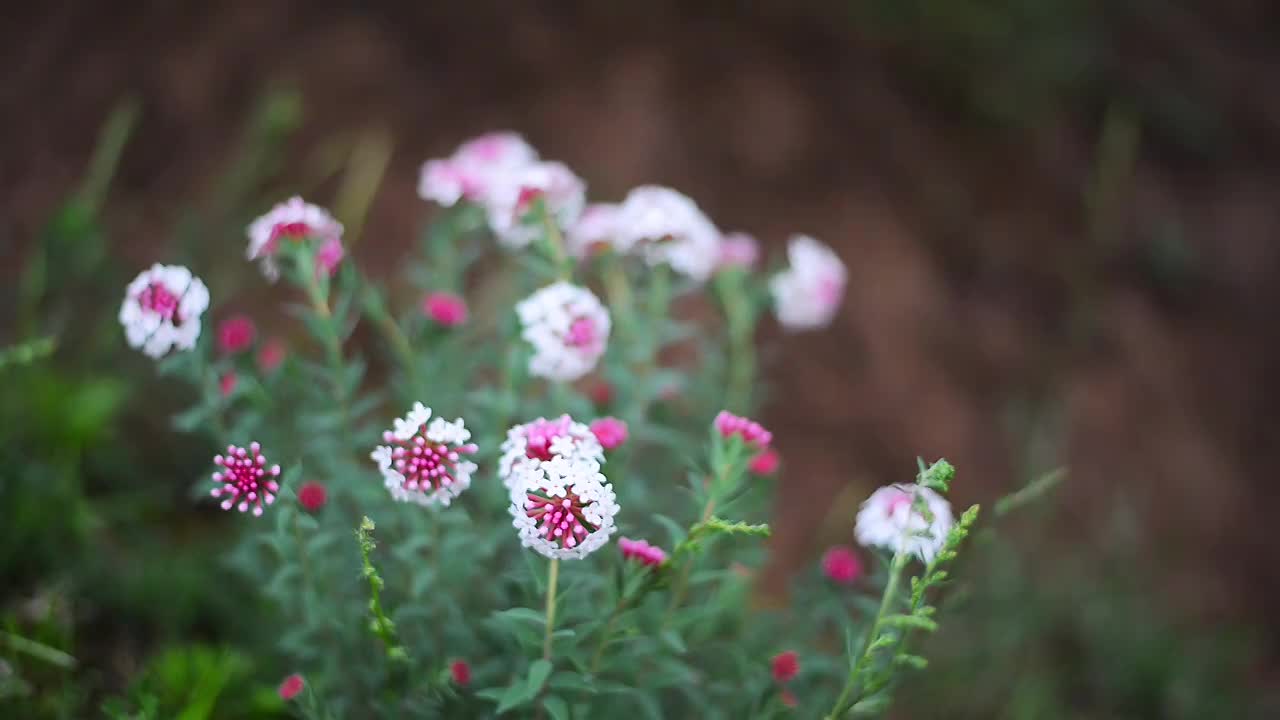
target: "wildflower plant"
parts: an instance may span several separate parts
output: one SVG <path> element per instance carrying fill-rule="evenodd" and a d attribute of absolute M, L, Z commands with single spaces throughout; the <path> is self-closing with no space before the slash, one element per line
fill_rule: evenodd
<path fill-rule="evenodd" d="M 585 183 L 562 164 L 547 161 L 514 133 L 491 133 L 422 166 L 419 194 L 436 208 L 416 256 L 404 260 L 413 292 L 402 297 L 365 277 L 343 246 L 343 225 L 323 208 L 295 197 L 248 224 L 246 257 L 291 298 L 283 308 L 300 330 L 289 343 L 255 332 L 275 309 L 224 315 L 220 297 L 185 269 L 156 265 L 128 287 L 121 317 L 128 343 L 159 359 L 159 371 L 191 382 L 199 400 L 174 421 L 220 448 L 212 492 L 205 478 L 197 495 L 237 515 L 225 558 L 261 588 L 246 604 L 280 617 L 274 651 L 289 664 L 278 694 L 305 717 L 588 717 L 601 712 L 640 717 L 840 716 L 885 709 L 902 669 L 925 665 L 910 643 L 937 623 L 933 597 L 945 586 L 947 567 L 976 519 L 976 506 L 953 521 L 947 494 L 954 471 L 944 460 L 922 468 L 913 483 L 877 490 L 846 527 L 865 548 L 832 550 L 817 572 L 799 574 L 797 595 L 814 604 L 787 612 L 753 609 L 754 573 L 765 558 L 774 483 L 787 483 L 771 431 L 750 416 L 761 401 L 755 331 L 771 305 L 786 329 L 811 330 L 833 322 L 843 292 L 845 268 L 832 251 L 809 237 L 794 239 L 782 269 L 760 270 L 760 246 L 750 235 L 723 235 L 693 200 L 668 187 L 640 186 L 617 203 L 587 203 Z M 719 311 L 697 325 L 671 309 L 702 303 Z M 200 335 L 199 317 L 206 309 L 223 323 L 211 338 Z M 870 572 L 859 557 L 888 553 L 884 571 Z"/>

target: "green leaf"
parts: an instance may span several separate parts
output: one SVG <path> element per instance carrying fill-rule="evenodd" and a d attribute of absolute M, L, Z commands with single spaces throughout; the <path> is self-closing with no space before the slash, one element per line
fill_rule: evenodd
<path fill-rule="evenodd" d="M 494 619 L 504 624 L 511 622 L 531 623 L 541 627 L 545 625 L 545 616 L 540 612 L 527 608 L 518 607 L 495 612 L 491 615 Z"/>
<path fill-rule="evenodd" d="M 937 623 L 929 618 L 913 615 L 896 614 L 883 618 L 884 624 L 894 627 L 905 629 L 917 629 L 929 632 L 935 631 L 938 627 Z"/>
<path fill-rule="evenodd" d="M 569 709 L 564 700 L 554 695 L 549 695 L 543 699 L 542 703 L 552 720 L 569 720 L 570 716 Z"/>
<path fill-rule="evenodd" d="M 527 680 L 527 690 L 531 697 L 540 692 L 547 680 L 552 670 L 552 666 L 551 662 L 545 659 L 538 659 L 531 664 L 529 670 Z"/>
<path fill-rule="evenodd" d="M 527 684 L 523 684 L 517 683 L 507 688 L 500 698 L 497 710 L 497 714 L 502 714 L 529 701 L 533 697 L 533 693 L 529 692 Z"/>
<path fill-rule="evenodd" d="M 682 655 L 687 652 L 687 648 L 683 640 L 675 630 L 671 629 L 666 629 L 661 634 L 662 641 L 678 655 Z"/>

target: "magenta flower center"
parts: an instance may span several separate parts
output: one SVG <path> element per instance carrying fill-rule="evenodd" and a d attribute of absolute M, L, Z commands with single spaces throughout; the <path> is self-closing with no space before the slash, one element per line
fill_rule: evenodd
<path fill-rule="evenodd" d="M 278 242 L 281 237 L 295 241 L 301 241 L 313 233 L 312 229 L 306 222 L 296 221 L 297 222 L 278 223 L 272 229 L 269 238 L 261 252 L 266 255 L 274 255 L 278 247 Z"/>
<path fill-rule="evenodd" d="M 393 443 L 392 458 L 394 468 L 404 477 L 403 485 L 406 490 L 427 492 L 451 485 L 456 481 L 455 472 L 461 454 L 475 453 L 475 445 L 464 445 L 453 448 L 434 442 L 419 434 L 408 440 L 399 440 L 388 434 L 383 437 L 388 442 Z"/>
<path fill-rule="evenodd" d="M 212 491 L 213 497 L 223 497 L 222 507 L 228 510 L 237 505 L 242 512 L 253 506 L 255 515 L 261 515 L 263 503 L 271 504 L 279 490 L 279 485 L 275 478 L 279 475 L 280 469 L 278 465 L 268 467 L 257 443 L 253 443 L 248 450 L 240 447 L 228 446 L 226 455 L 215 456 L 214 463 L 222 468 L 212 475 L 212 480 L 222 486 Z"/>
<path fill-rule="evenodd" d="M 889 500 L 886 506 L 886 516 L 893 516 L 900 507 L 905 506 L 910 506 L 912 502 L 912 496 L 906 493 L 899 493 Z"/>
<path fill-rule="evenodd" d="M 570 346 L 575 347 L 588 347 L 594 345 L 596 342 L 598 334 L 595 323 L 592 319 L 583 317 L 576 320 L 572 323 L 565 338 L 566 343 Z"/>
<path fill-rule="evenodd" d="M 138 296 L 138 301 L 143 309 L 155 312 L 174 323 L 181 323 L 181 318 L 178 312 L 179 298 L 161 283 L 153 282 L 144 289 Z"/>
<path fill-rule="evenodd" d="M 558 420 L 550 421 L 541 419 L 529 424 L 526 428 L 526 456 L 530 458 L 545 461 L 549 461 L 554 457 L 549 445 L 558 437 L 567 434 L 570 422 L 566 417 Z"/>
<path fill-rule="evenodd" d="M 531 209 L 534 203 L 538 198 L 543 197 L 545 193 L 542 189 L 530 187 L 522 187 L 519 192 L 515 207 L 515 213 L 517 218 L 521 217 Z"/>
<path fill-rule="evenodd" d="M 525 507 L 527 516 L 535 520 L 539 531 L 547 540 L 559 544 L 561 548 L 572 548 L 579 544 L 582 538 L 597 529 L 588 522 L 583 515 L 583 509 L 591 503 L 585 503 L 571 491 L 566 491 L 566 497 L 546 497 L 533 493 L 527 493 Z"/>

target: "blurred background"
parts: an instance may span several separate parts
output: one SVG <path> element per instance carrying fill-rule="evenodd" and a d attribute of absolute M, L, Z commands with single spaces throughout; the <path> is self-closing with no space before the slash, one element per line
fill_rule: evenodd
<path fill-rule="evenodd" d="M 142 266 L 181 254 L 223 281 L 246 274 L 240 309 L 252 309 L 264 292 L 240 257 L 245 221 L 295 191 L 333 201 L 359 259 L 374 275 L 391 276 L 430 211 L 416 195 L 417 167 L 484 130 L 511 128 L 588 180 L 593 199 L 616 200 L 638 183 L 665 183 L 692 195 L 722 229 L 752 232 L 776 255 L 791 232 L 807 232 L 834 246 L 850 268 L 845 308 L 829 331 L 789 336 L 767 328 L 769 399 L 762 412 L 784 456 L 772 566 L 763 570 L 762 602 L 786 602 L 786 580 L 831 543 L 846 543 L 857 503 L 876 485 L 908 479 L 918 454 L 958 465 L 957 501 L 986 504 L 1061 466 L 1066 479 L 1039 503 L 994 523 L 1004 541 L 974 543 L 942 632 L 930 640 L 931 671 L 912 678 L 893 709 L 902 718 L 1256 718 L 1280 716 L 1280 544 L 1264 513 L 1280 500 L 1280 393 L 1280 183 L 1280 5 L 1263 1 L 908 0 L 594 3 L 236 2 L 215 3 L 32 3 L 8 9 L 0 33 L 0 347 L 55 334 L 58 348 L 35 368 L 0 368 L 0 641 L 0 700 L 35 716 L 92 717 L 103 700 L 143 683 L 160 694 L 241 682 L 260 660 L 232 650 L 245 630 L 225 621 L 248 596 L 216 563 L 219 518 L 188 501 L 186 485 L 208 458 L 198 438 L 171 432 L 167 416 L 186 390 L 156 382 L 151 364 L 123 347 L 114 318 L 121 286 Z M 16 646 L 20 635 L 75 656 L 36 657 Z"/>

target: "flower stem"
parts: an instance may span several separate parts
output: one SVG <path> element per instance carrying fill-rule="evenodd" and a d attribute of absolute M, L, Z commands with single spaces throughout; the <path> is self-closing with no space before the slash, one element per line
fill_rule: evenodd
<path fill-rule="evenodd" d="M 559 570 L 559 558 L 554 558 L 550 561 L 546 599 L 545 631 L 543 653 L 543 659 L 550 661 L 552 655 L 552 644 L 556 611 L 556 603 L 557 585 Z"/>
<path fill-rule="evenodd" d="M 834 720 L 842 716 L 857 686 L 864 667 L 871 655 L 872 644 L 878 636 L 890 607 L 896 597 L 901 575 L 911 555 L 900 550 L 895 554 L 891 563 L 890 574 L 879 608 L 848 678 L 827 719 Z"/>
<path fill-rule="evenodd" d="M 613 630 L 615 624 L 622 611 L 626 606 L 627 602 L 627 598 L 623 596 L 618 602 L 613 609 L 610 614 L 605 627 L 602 632 L 601 637 L 594 652 L 589 668 L 589 674 L 594 675 L 597 670 L 605 648 Z"/>
<path fill-rule="evenodd" d="M 678 608 L 684 598 L 693 564 L 693 558 L 689 558 L 684 564 L 680 574 L 673 586 L 672 598 L 661 625 L 665 628 L 671 616 Z M 699 524 L 704 524 L 711 518 L 717 502 L 713 494 L 707 501 L 704 507 Z"/>
<path fill-rule="evenodd" d="M 542 207 L 542 218 L 551 252 L 551 258 L 556 268 L 558 279 L 566 281 L 571 280 L 572 268 L 567 253 L 563 236 L 548 206 L 543 202 Z"/>

